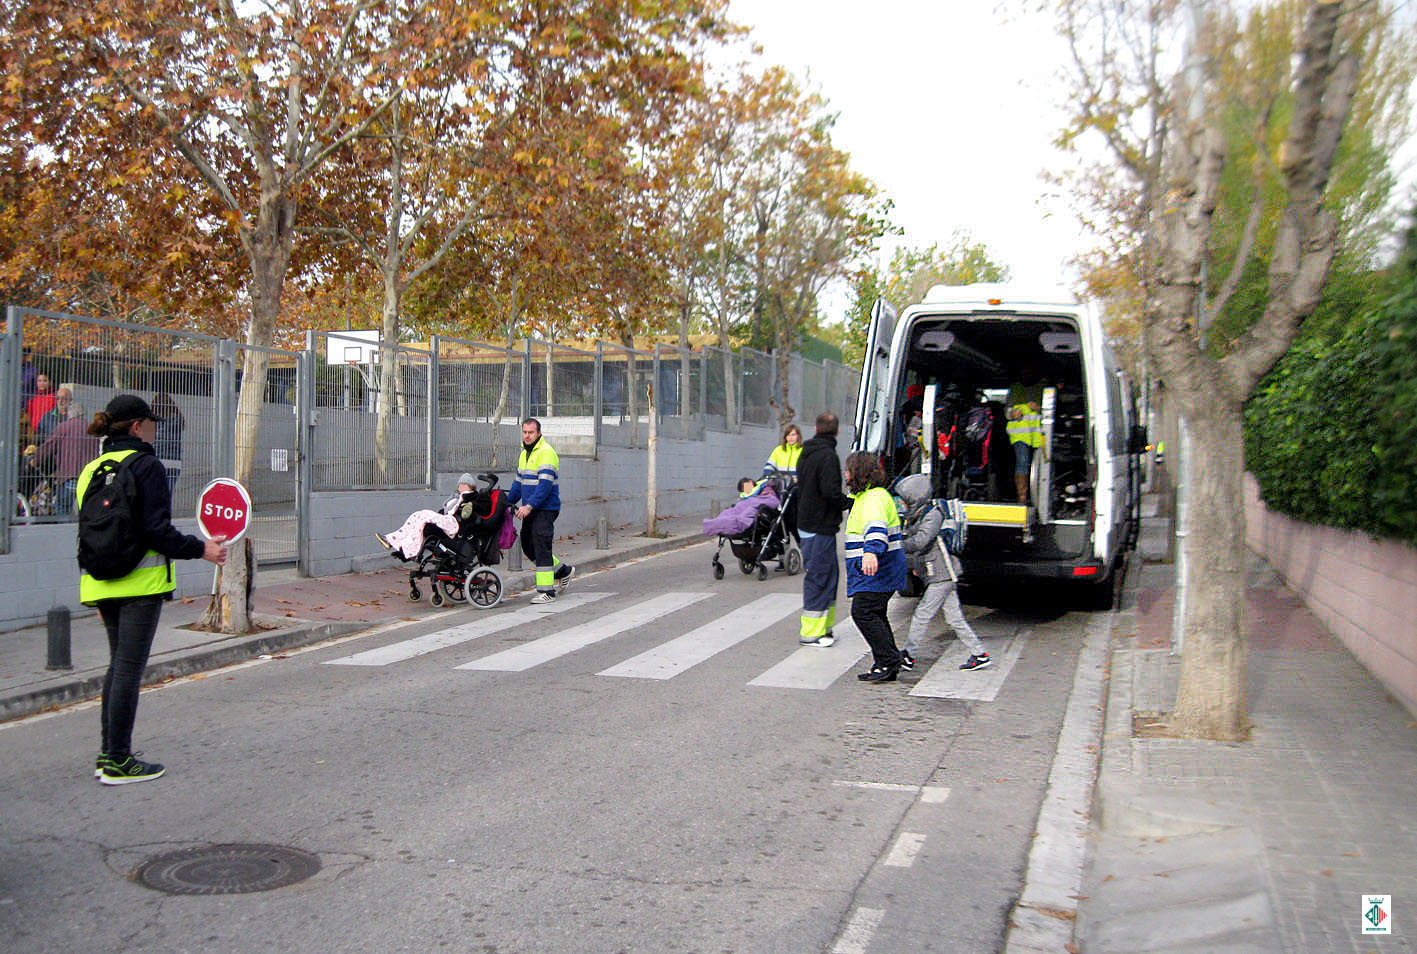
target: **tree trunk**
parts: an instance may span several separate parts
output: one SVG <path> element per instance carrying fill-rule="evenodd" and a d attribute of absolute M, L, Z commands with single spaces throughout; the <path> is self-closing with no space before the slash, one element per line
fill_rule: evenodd
<path fill-rule="evenodd" d="M 1246 694 L 1248 644 L 1242 620 L 1246 574 L 1245 519 L 1243 505 L 1243 427 L 1240 405 L 1215 399 L 1187 415 L 1190 440 L 1187 520 L 1182 544 L 1185 552 L 1185 608 L 1181 619 L 1182 663 L 1176 705 L 1170 720 L 1173 728 L 1186 737 L 1240 742 L 1249 736 Z"/>
<path fill-rule="evenodd" d="M 235 479 L 249 489 L 260 432 L 260 420 L 267 380 L 269 354 L 261 348 L 270 348 L 280 307 L 281 293 L 293 247 L 295 203 L 273 183 L 273 177 L 263 176 L 262 199 L 256 225 L 243 239 L 251 269 L 251 318 L 246 337 L 248 347 L 244 354 L 236 420 Z M 250 559 L 231 559 L 221 576 L 219 592 L 214 595 L 200 625 L 209 631 L 237 634 L 251 633 L 250 598 L 253 585 L 255 558 L 250 538 L 243 542 Z"/>
<path fill-rule="evenodd" d="M 380 372 L 378 380 L 375 445 L 375 469 L 379 484 L 388 484 L 389 478 L 390 436 L 396 396 L 397 366 L 397 348 L 400 304 L 398 278 L 386 272 L 382 314 L 380 352 Z"/>

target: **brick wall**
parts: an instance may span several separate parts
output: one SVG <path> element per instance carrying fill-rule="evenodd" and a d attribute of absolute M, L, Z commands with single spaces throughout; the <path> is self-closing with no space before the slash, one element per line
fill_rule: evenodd
<path fill-rule="evenodd" d="M 1246 476 L 1247 542 L 1279 573 L 1319 620 L 1412 712 L 1417 714 L 1417 548 L 1395 542 L 1376 539 L 1362 533 L 1306 524 L 1268 510 L 1259 498 L 1256 481 Z"/>

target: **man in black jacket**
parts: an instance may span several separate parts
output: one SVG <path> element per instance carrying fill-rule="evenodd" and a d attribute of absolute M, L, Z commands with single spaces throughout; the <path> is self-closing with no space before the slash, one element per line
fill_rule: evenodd
<path fill-rule="evenodd" d="M 834 644 L 835 600 L 839 578 L 835 537 L 840 527 L 842 512 L 851 508 L 851 499 L 844 494 L 841 466 L 836 448 L 839 420 L 832 412 L 824 412 L 816 419 L 815 436 L 804 444 L 797 468 L 798 482 L 797 522 L 800 535 L 804 569 L 800 641 L 802 645 L 828 647 Z"/>

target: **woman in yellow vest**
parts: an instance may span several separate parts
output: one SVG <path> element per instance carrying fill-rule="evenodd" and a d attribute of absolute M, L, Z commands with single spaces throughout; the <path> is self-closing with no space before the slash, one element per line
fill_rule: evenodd
<path fill-rule="evenodd" d="M 76 482 L 76 507 L 80 517 L 81 553 L 90 521 L 82 510 L 96 471 L 116 461 L 133 477 L 133 490 L 127 501 L 133 524 L 131 532 L 140 535 L 147 547 L 134 568 L 115 578 L 96 578 L 96 567 L 81 560 L 80 602 L 97 608 L 106 629 L 111 658 L 101 689 L 101 746 L 94 773 L 103 785 L 117 785 L 150 780 L 163 775 L 163 765 L 141 761 L 130 749 L 141 681 L 164 601 L 171 599 L 176 586 L 171 560 L 200 558 L 221 566 L 228 553 L 220 538 L 206 541 L 181 533 L 171 524 L 170 493 L 166 473 L 153 448 L 157 419 L 147 402 L 134 394 L 120 394 L 112 399 L 104 410 L 96 413 L 87 433 L 102 439 L 101 455 L 84 467 Z"/>
<path fill-rule="evenodd" d="M 802 452 L 803 440 L 800 428 L 794 423 L 789 423 L 782 428 L 780 445 L 775 446 L 764 465 L 763 472 L 764 477 L 772 476 L 776 473 L 787 477 L 788 481 L 779 491 L 785 495 L 787 487 L 795 483 L 797 474 L 797 465 Z M 784 517 L 784 524 L 794 539 L 800 541 L 797 523 L 797 512 L 796 495 L 792 494 L 788 501 Z"/>

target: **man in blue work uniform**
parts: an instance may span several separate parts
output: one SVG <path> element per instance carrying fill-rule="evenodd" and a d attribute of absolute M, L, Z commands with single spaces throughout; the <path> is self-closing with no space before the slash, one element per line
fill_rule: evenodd
<path fill-rule="evenodd" d="M 559 455 L 542 437 L 540 422 L 533 417 L 522 422 L 523 448 L 519 456 L 517 475 L 507 497 L 509 504 L 522 522 L 521 537 L 523 553 L 535 564 L 537 592 L 530 603 L 541 604 L 553 602 L 573 577 L 574 569 L 571 565 L 563 563 L 553 554 L 554 524 L 561 508 L 559 489 Z"/>

